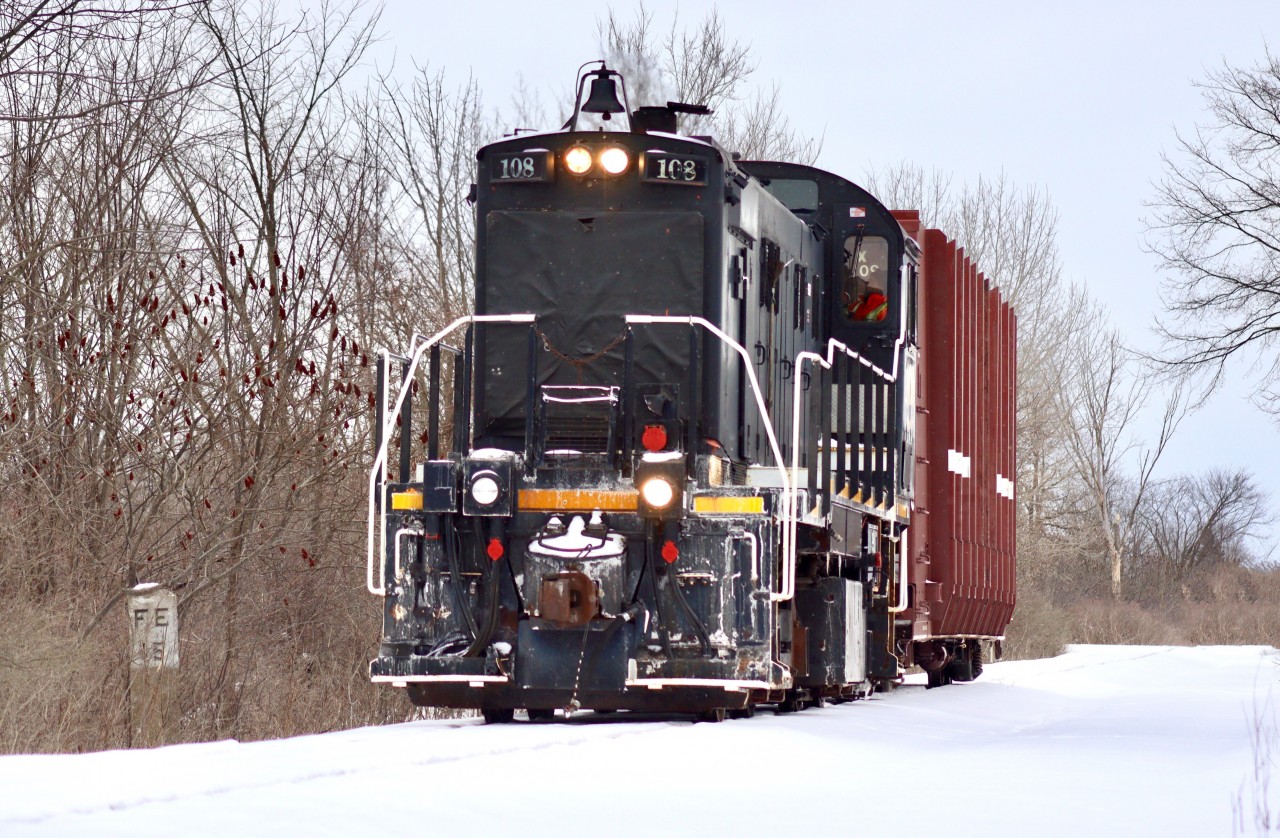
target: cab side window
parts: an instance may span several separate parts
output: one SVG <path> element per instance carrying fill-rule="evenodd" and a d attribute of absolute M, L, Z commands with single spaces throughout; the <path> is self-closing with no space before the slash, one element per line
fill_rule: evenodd
<path fill-rule="evenodd" d="M 889 273 L 887 240 L 878 236 L 852 235 L 845 240 L 843 255 L 843 275 L 841 295 L 841 307 L 846 319 L 855 322 L 879 322 L 885 320 L 888 313 L 888 289 Z"/>

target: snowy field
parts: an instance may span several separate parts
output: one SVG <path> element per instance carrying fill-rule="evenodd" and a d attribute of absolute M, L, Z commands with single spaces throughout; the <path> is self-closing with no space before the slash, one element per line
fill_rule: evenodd
<path fill-rule="evenodd" d="M 308 835 L 763 835 L 767 834 L 1060 836 L 1233 834 L 1233 803 L 1241 791 L 1251 813 L 1254 718 L 1265 714 L 1277 678 L 1276 651 L 1266 647 L 1077 647 L 1055 659 L 993 664 L 979 681 L 928 691 L 918 682 L 873 699 L 781 717 L 764 711 L 752 719 L 705 725 L 671 720 L 640 723 L 582 714 L 569 723 L 484 726 L 479 721 L 414 723 L 254 744 L 230 742 L 86 755 L 0 757 L 0 835 Z M 1252 814 L 1245 814 L 1243 834 L 1253 834 Z"/>

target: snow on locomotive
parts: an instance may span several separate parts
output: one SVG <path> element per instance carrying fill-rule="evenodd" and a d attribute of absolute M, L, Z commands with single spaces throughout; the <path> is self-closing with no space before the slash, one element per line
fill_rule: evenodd
<path fill-rule="evenodd" d="M 984 642 L 997 648 L 1014 606 L 1015 317 L 997 292 L 942 232 L 920 229 L 918 213 L 889 211 L 865 190 L 831 172 L 783 162 L 739 162 L 709 139 L 676 135 L 677 114 L 699 109 L 677 103 L 632 111 L 627 130 L 577 130 L 581 114 L 627 114 L 617 95 L 620 77 L 602 65 L 580 77 L 574 117 L 563 132 L 507 138 L 477 152 L 475 312 L 431 336 L 416 335 L 405 354 L 379 353 L 377 451 L 369 482 L 368 588 L 384 600 L 383 632 L 371 678 L 405 688 L 415 705 L 480 709 L 490 722 L 578 709 L 686 712 L 714 721 L 767 703 L 783 710 L 861 696 L 897 682 L 909 665 L 924 667 L 932 687 L 980 674 Z"/>

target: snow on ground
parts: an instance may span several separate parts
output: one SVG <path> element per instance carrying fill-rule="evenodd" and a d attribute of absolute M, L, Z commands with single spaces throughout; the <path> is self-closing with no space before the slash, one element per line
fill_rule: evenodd
<path fill-rule="evenodd" d="M 920 676 L 890 695 L 784 716 L 761 712 L 754 719 L 695 725 L 683 720 L 640 722 L 583 714 L 567 723 L 483 726 L 478 720 L 413 723 L 261 743 L 220 742 L 143 751 L 0 757 L 0 835 L 482 835 L 748 835 L 814 833 L 841 835 L 1231 835 L 1234 802 L 1243 788 L 1247 807 L 1252 793 L 1250 732 L 1277 682 L 1276 651 L 1269 647 L 1186 647 L 1076 646 L 1057 658 L 990 665 L 980 681 L 925 692 Z"/>

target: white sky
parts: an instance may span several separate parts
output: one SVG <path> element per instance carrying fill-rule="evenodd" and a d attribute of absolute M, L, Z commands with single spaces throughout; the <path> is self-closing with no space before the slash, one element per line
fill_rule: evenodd
<path fill-rule="evenodd" d="M 1260 61 L 1270 40 L 1280 50 L 1280 2 L 1269 0 L 1032 3 L 1024 2 L 859 2 L 791 3 L 738 0 L 720 3 L 733 37 L 749 43 L 759 63 L 755 83 L 779 82 L 788 116 L 801 133 L 826 135 L 818 165 L 859 181 L 871 170 L 904 160 L 953 174 L 955 185 L 1004 172 L 1013 184 L 1041 186 L 1060 211 L 1059 244 L 1067 280 L 1086 284 L 1132 344 L 1151 348 L 1150 327 L 1158 308 L 1156 261 L 1143 251 L 1145 206 L 1162 174 L 1161 152 L 1174 150 L 1174 128 L 1189 129 L 1205 116 L 1195 82 L 1225 62 L 1249 65 Z M 598 56 L 596 26 L 607 4 L 556 0 L 462 4 L 387 0 L 380 62 L 394 52 L 402 70 L 414 62 L 444 69 L 458 82 L 473 72 L 490 107 L 507 110 L 519 74 L 548 101 L 571 86 L 578 65 Z M 1275 423 L 1248 402 L 1248 388 L 1238 384 L 1219 394 L 1184 423 L 1161 471 L 1198 473 L 1212 467 L 1250 467 L 1280 510 L 1280 434 Z M 715 3 L 686 0 L 678 4 L 682 21 L 696 24 Z M 649 2 L 659 28 L 669 26 L 675 3 Z M 613 3 L 622 18 L 630 17 L 635 4 Z"/>

